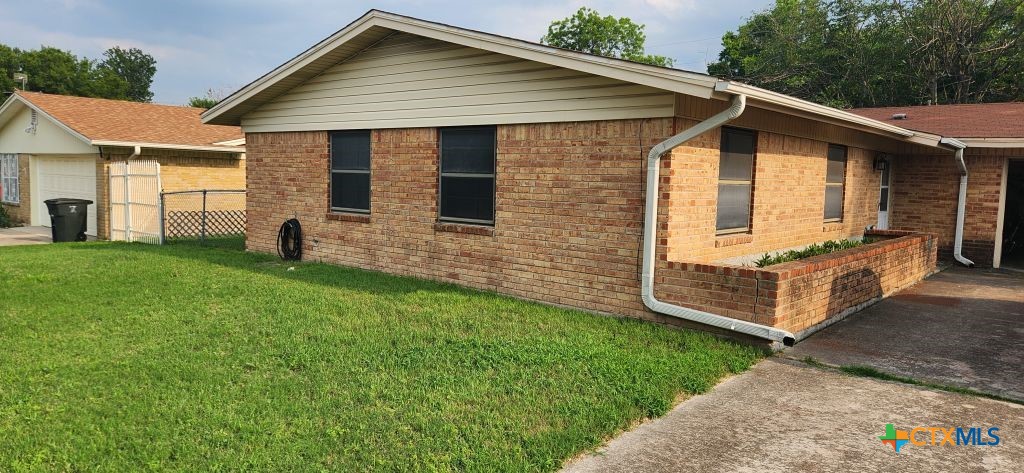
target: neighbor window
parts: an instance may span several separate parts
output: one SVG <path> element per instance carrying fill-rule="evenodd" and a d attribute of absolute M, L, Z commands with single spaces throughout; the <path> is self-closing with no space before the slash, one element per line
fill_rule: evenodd
<path fill-rule="evenodd" d="M 753 131 L 731 128 L 723 128 L 721 136 L 716 228 L 718 234 L 735 233 L 749 231 L 750 227 L 752 194 L 753 170 L 756 136 Z"/>
<path fill-rule="evenodd" d="M 0 154 L 0 187 L 2 187 L 2 201 L 8 203 L 19 203 L 20 199 L 19 173 L 18 164 L 18 154 Z"/>
<path fill-rule="evenodd" d="M 838 145 L 829 145 L 827 159 L 825 195 L 824 218 L 826 222 L 840 221 L 843 217 L 843 206 L 844 190 L 847 155 L 847 147 Z"/>
<path fill-rule="evenodd" d="M 493 225 L 494 221 L 495 191 L 496 127 L 492 126 L 458 127 L 440 129 L 440 151 L 439 220 Z"/>
<path fill-rule="evenodd" d="M 369 213 L 370 209 L 370 174 L 371 146 L 370 133 L 367 129 L 359 131 L 338 131 L 330 133 L 330 159 L 331 163 L 330 200 L 331 210 L 346 212 Z"/>

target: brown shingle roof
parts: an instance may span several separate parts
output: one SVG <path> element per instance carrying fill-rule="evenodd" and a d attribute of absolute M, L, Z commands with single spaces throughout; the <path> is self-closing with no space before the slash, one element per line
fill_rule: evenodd
<path fill-rule="evenodd" d="M 16 91 L 18 95 L 73 130 L 93 141 L 110 141 L 191 146 L 214 146 L 215 143 L 243 138 L 240 127 L 202 124 L 200 118 L 203 109 L 198 108 L 48 94 L 34 92 Z"/>
<path fill-rule="evenodd" d="M 853 113 L 908 129 L 936 134 L 951 138 L 1024 138 L 1024 103 L 1020 102 L 1004 103 L 947 105 L 865 108 L 848 110 Z M 907 114 L 906 119 L 893 119 L 893 114 Z"/>

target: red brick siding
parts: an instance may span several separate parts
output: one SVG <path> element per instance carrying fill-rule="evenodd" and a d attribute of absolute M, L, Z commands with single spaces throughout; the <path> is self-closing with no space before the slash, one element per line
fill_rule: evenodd
<path fill-rule="evenodd" d="M 641 303 L 639 283 L 646 152 L 654 144 L 691 123 L 683 118 L 498 126 L 496 226 L 489 231 L 437 223 L 437 131 L 431 128 L 374 130 L 370 217 L 346 218 L 328 212 L 328 140 L 326 132 L 257 133 L 247 134 L 248 249 L 274 253 L 278 226 L 294 216 L 304 224 L 304 259 L 452 282 L 549 303 L 663 321 L 676 321 L 648 312 Z M 775 295 L 769 307 L 753 269 L 716 267 L 693 262 L 859 234 L 867 222 L 875 220 L 878 174 L 869 168 L 874 153 L 851 147 L 847 177 L 846 217 L 841 224 L 822 224 L 826 143 L 766 133 L 760 135 L 755 201 L 755 225 L 748 241 L 741 236 L 733 245 L 716 247 L 713 222 L 716 193 L 696 192 L 717 180 L 718 132 L 714 130 L 665 158 L 660 201 L 657 288 L 663 299 L 740 318 L 797 327 L 811 316 L 782 314 L 773 308 L 789 300 Z M 827 286 L 830 276 L 822 276 L 820 284 Z"/>
<path fill-rule="evenodd" d="M 728 265 L 670 262 L 657 271 L 656 297 L 670 303 L 776 327 L 796 333 L 810 328 L 916 283 L 935 270 L 936 250 L 935 238 L 930 235 L 912 234 L 839 252 L 759 269 Z"/>
<path fill-rule="evenodd" d="M 959 182 L 959 172 L 952 153 L 948 154 L 900 156 L 894 160 L 890 228 L 931 233 L 938 236 L 940 255 L 945 259 L 951 258 L 954 240 Z M 993 261 L 1001 181 L 1007 156 L 1014 155 L 1014 150 L 968 149 L 965 153 L 965 162 L 969 171 L 968 188 L 963 243 L 963 255 L 980 266 L 991 266 Z"/>

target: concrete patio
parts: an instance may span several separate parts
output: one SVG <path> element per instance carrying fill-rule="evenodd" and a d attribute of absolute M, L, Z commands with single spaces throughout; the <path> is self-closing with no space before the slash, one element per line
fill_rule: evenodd
<path fill-rule="evenodd" d="M 11 246 L 37 244 L 51 243 L 51 231 L 49 227 L 35 226 L 27 226 L 23 227 L 16 227 L 0 229 L 0 246 Z"/>
<path fill-rule="evenodd" d="M 858 365 L 871 367 L 886 373 L 947 385 L 963 387 L 1024 401 L 1024 273 L 956 267 L 939 273 L 808 338 L 784 353 L 795 360 L 810 357 L 828 364 L 842 366 Z"/>

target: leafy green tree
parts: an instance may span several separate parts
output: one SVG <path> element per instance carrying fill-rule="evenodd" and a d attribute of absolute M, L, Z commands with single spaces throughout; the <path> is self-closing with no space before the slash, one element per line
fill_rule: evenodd
<path fill-rule="evenodd" d="M 601 16 L 596 10 L 582 7 L 571 16 L 551 23 L 545 36 L 541 38 L 541 42 L 551 46 L 583 52 L 601 56 L 617 58 L 659 66 L 671 67 L 673 63 L 671 58 L 645 53 L 645 40 L 644 25 L 639 25 L 626 17 Z"/>
<path fill-rule="evenodd" d="M 736 31 L 724 34 L 719 60 L 708 67 L 709 74 L 737 80 L 832 106 L 849 107 L 1015 100 L 1024 99 L 1024 56 L 1019 49 L 1024 31 L 1024 0 L 779 0 L 773 7 L 755 14 Z"/>
<path fill-rule="evenodd" d="M 127 96 L 129 100 L 141 102 L 150 102 L 154 93 L 150 90 L 156 70 L 156 61 L 152 56 L 137 48 L 123 49 L 116 46 L 104 52 L 104 59 L 98 67 L 109 69 L 127 82 Z"/>
<path fill-rule="evenodd" d="M 210 109 L 222 100 L 226 94 L 222 91 L 216 91 L 212 88 L 208 88 L 204 96 L 198 96 L 190 97 L 187 105 L 191 107 Z"/>

